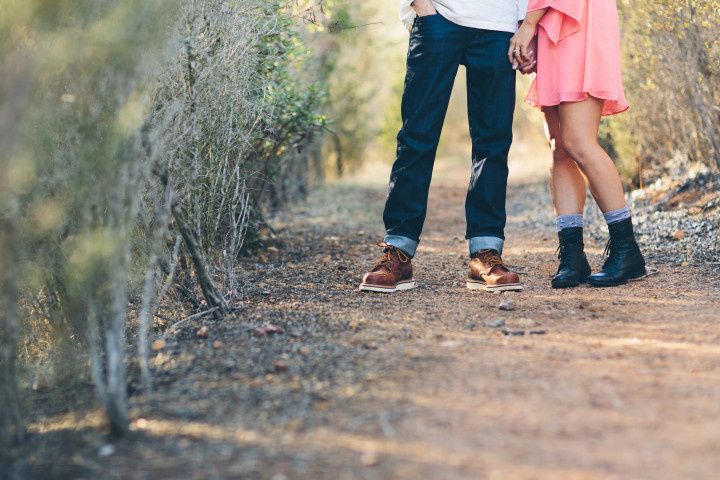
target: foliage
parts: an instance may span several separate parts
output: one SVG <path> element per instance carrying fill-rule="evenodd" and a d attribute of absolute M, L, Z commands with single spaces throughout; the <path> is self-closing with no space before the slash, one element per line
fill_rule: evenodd
<path fill-rule="evenodd" d="M 638 167 L 645 164 L 656 175 L 662 173 L 666 162 L 679 154 L 685 157 L 687 163 L 700 162 L 710 166 L 720 165 L 720 37 L 717 32 L 720 21 L 720 3 L 716 0 L 654 0 L 646 2 L 634 2 L 622 0 L 619 4 L 623 25 L 624 74 L 627 93 L 632 107 L 629 114 L 612 120 L 608 127 L 619 156 L 625 159 L 625 170 L 628 177 L 638 178 Z"/>
<path fill-rule="evenodd" d="M 19 354 L 31 376 L 20 385 L 61 383 L 70 386 L 85 377 L 85 360 L 90 359 L 90 376 L 116 435 L 127 430 L 127 341 L 138 346 L 143 383 L 149 393 L 148 337 L 154 330 L 154 314 L 159 304 L 180 298 L 193 308 L 224 313 L 242 294 L 236 263 L 249 232 L 262 226 L 267 208 L 281 208 L 286 200 L 307 191 L 312 148 L 326 122 L 319 110 L 327 91 L 326 79 L 306 67 L 311 53 L 290 4 L 280 0 L 197 0 L 146 2 L 139 0 L 102 0 L 92 2 L 33 0 L 13 1 L 2 3 L 0 51 L 4 56 L 0 108 L 4 118 L 12 118 L 12 134 L 0 140 L 9 157 L 0 160 L 3 234 L 0 241 L 5 253 L 2 264 L 2 385 L 18 385 L 15 359 Z M 0 392 L 14 418 L 3 415 L 2 424 L 19 424 L 18 395 L 11 387 Z M 305 189 L 290 189 L 289 185 L 305 185 Z"/>

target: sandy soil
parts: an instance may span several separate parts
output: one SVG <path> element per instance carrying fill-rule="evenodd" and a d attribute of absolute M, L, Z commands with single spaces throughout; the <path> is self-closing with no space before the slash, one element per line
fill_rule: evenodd
<path fill-rule="evenodd" d="M 381 235 L 380 213 L 385 193 L 385 171 L 372 182 L 347 182 L 323 188 L 291 214 L 277 220 L 279 251 L 246 263 L 248 296 L 236 318 L 188 322 L 167 338 L 167 347 L 154 356 L 155 393 L 152 399 L 133 396 L 133 431 L 130 438 L 109 446 L 100 415 L 92 408 L 34 418 L 30 443 L 17 467 L 28 478 L 65 478 L 434 479 L 716 479 L 720 466 L 720 277 L 717 265 L 653 264 L 659 273 L 640 284 L 608 290 L 585 288 L 553 292 L 548 282 L 555 270 L 555 240 L 546 187 L 541 183 L 516 184 L 511 188 L 506 260 L 521 272 L 528 289 L 522 294 L 493 295 L 464 289 L 466 261 L 463 209 L 467 171 L 453 167 L 438 172 L 432 191 L 426 233 L 415 263 L 419 289 L 391 296 L 358 293 L 356 283 L 378 253 L 374 243 Z M 284 328 L 286 333 L 257 337 L 252 330 L 266 322 Z M 598 267 L 603 244 L 590 244 L 591 262 Z M 197 339 L 196 330 L 204 325 L 210 330 L 208 339 Z M 499 303 L 511 299 L 515 310 L 499 311 Z"/>

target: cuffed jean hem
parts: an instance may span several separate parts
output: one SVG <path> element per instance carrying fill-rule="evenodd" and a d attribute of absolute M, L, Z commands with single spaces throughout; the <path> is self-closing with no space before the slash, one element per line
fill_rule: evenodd
<path fill-rule="evenodd" d="M 401 250 L 407 254 L 411 257 L 415 256 L 416 252 L 419 242 L 408 238 L 396 235 L 386 235 L 384 239 L 385 243 L 389 244 L 400 250 Z"/>
<path fill-rule="evenodd" d="M 504 240 L 500 238 L 496 237 L 491 237 L 473 237 L 468 240 L 469 250 L 470 256 L 482 250 L 486 250 L 490 249 L 495 250 L 499 253 L 502 253 L 504 244 Z"/>

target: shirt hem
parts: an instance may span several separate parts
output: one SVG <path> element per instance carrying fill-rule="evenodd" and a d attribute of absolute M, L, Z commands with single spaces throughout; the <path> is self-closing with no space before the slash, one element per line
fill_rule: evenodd
<path fill-rule="evenodd" d="M 436 4 L 436 11 L 448 20 L 458 25 L 470 28 L 485 30 L 506 32 L 511 33 L 515 33 L 518 27 L 517 22 L 513 23 L 491 22 L 486 20 L 469 18 L 467 17 L 458 18 L 452 15 L 451 13 L 441 6 Z"/>

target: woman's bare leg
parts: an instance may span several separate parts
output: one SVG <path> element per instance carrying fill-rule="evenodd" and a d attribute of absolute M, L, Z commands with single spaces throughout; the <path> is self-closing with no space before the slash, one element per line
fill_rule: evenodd
<path fill-rule="evenodd" d="M 548 136 L 550 141 L 553 155 L 553 161 L 551 169 L 551 189 L 553 202 L 557 216 L 583 214 L 586 197 L 586 181 L 576 162 L 571 158 L 563 148 L 560 132 L 560 119 L 558 107 L 547 107 L 543 109 L 545 116 Z"/>
<path fill-rule="evenodd" d="M 576 163 L 587 179 L 590 186 L 591 192 L 603 213 L 621 209 L 627 206 L 621 179 L 614 163 L 598 142 L 598 134 L 604 101 L 591 97 L 582 102 L 564 103 L 558 107 L 561 141 L 563 149 Z"/>
<path fill-rule="evenodd" d="M 598 287 L 610 287 L 624 284 L 628 281 L 644 277 L 646 273 L 645 262 L 635 237 L 632 221 L 627 205 L 620 176 L 612 160 L 598 143 L 598 133 L 603 105 L 603 101 L 592 97 L 582 102 L 560 104 L 558 108 L 563 149 L 576 163 L 587 179 L 594 198 L 605 215 L 610 235 L 609 252 L 601 272 L 592 275 L 586 280 L 590 285 Z"/>

